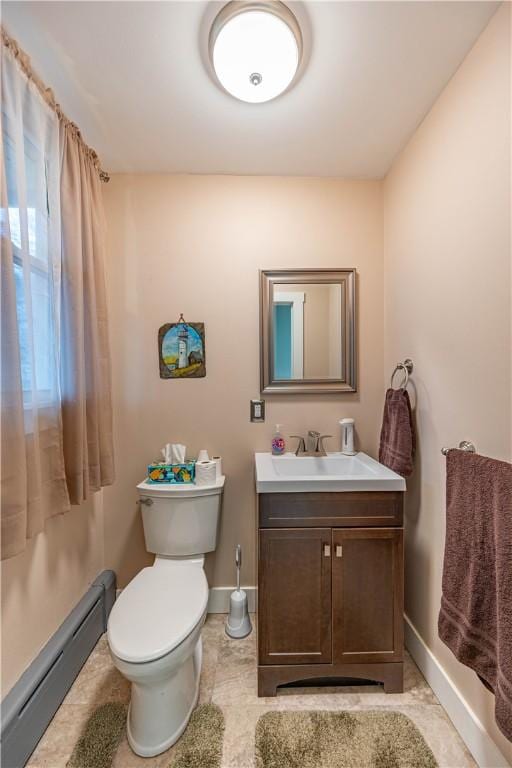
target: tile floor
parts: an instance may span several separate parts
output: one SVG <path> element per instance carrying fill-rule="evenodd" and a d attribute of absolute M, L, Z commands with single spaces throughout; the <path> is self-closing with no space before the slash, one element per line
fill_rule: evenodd
<path fill-rule="evenodd" d="M 425 737 L 441 768 L 470 768 L 476 765 L 432 691 L 409 656 L 406 657 L 404 694 L 385 694 L 379 686 L 283 689 L 274 698 L 258 698 L 256 692 L 256 632 L 243 640 L 231 640 L 224 633 L 224 615 L 213 614 L 208 616 L 203 632 L 203 666 L 199 702 L 214 702 L 223 710 L 226 722 L 222 768 L 254 768 L 254 727 L 260 715 L 267 711 L 278 709 L 325 709 L 329 710 L 390 708 L 402 712 L 411 718 Z M 129 686 L 113 666 L 104 635 L 87 661 L 28 763 L 28 768 L 64 768 L 88 716 L 100 704 L 113 700 L 129 702 Z M 116 754 L 113 768 L 167 768 L 172 756 L 173 749 L 155 758 L 141 758 L 134 755 L 124 738 Z"/>

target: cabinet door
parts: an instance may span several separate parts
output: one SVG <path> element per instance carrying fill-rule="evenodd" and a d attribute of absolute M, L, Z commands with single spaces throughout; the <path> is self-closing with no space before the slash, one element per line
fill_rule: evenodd
<path fill-rule="evenodd" d="M 403 532 L 399 529 L 333 529 L 333 586 L 333 659 L 335 663 L 359 663 L 397 661 L 403 660 Z"/>
<path fill-rule="evenodd" d="M 258 620 L 259 664 L 293 664 L 330 663 L 332 658 L 331 633 L 331 529 L 312 529 L 267 529 L 259 531 L 259 567 Z"/>

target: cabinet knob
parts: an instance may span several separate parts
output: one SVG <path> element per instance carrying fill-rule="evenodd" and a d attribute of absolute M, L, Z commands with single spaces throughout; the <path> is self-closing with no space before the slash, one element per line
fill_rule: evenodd
<path fill-rule="evenodd" d="M 341 558 L 342 556 L 342 545 L 337 545 L 336 548 L 336 557 Z"/>
<path fill-rule="evenodd" d="M 330 557 L 331 553 L 331 549 L 330 545 L 326 544 L 324 544 L 324 556 L 326 557 Z"/>

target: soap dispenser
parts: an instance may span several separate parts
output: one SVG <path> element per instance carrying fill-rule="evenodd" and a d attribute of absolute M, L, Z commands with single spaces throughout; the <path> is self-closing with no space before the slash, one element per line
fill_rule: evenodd
<path fill-rule="evenodd" d="M 284 438 L 281 432 L 281 425 L 276 423 L 275 431 L 272 437 L 272 454 L 277 456 L 284 455 L 286 446 Z"/>
<path fill-rule="evenodd" d="M 341 452 L 345 455 L 354 455 L 357 453 L 354 449 L 354 418 L 344 418 L 339 421 L 341 428 Z"/>

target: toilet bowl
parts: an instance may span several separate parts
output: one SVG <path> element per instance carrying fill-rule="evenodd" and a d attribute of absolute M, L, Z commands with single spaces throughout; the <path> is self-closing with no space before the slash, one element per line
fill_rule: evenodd
<path fill-rule="evenodd" d="M 108 640 L 115 667 L 133 684 L 127 722 L 127 735 L 130 746 L 138 754 L 144 757 L 157 755 L 169 748 L 182 735 L 198 698 L 202 656 L 201 629 L 205 621 L 208 596 L 207 582 L 203 569 L 203 558 L 174 560 L 157 557 L 153 567 L 143 569 L 126 588 L 114 605 L 108 622 Z"/>
<path fill-rule="evenodd" d="M 107 637 L 114 665 L 131 684 L 131 699 L 128 712 L 127 731 L 128 742 L 135 753 L 143 757 L 151 757 L 163 752 L 176 742 L 185 729 L 198 698 L 202 657 L 201 630 L 206 617 L 208 598 L 208 585 L 204 569 L 204 552 L 215 550 L 220 502 L 224 481 L 222 476 L 211 486 L 196 488 L 151 487 L 146 481 L 138 486 L 143 508 L 143 522 L 147 549 L 156 553 L 153 566 L 145 568 L 131 581 L 114 604 L 108 620 Z"/>

